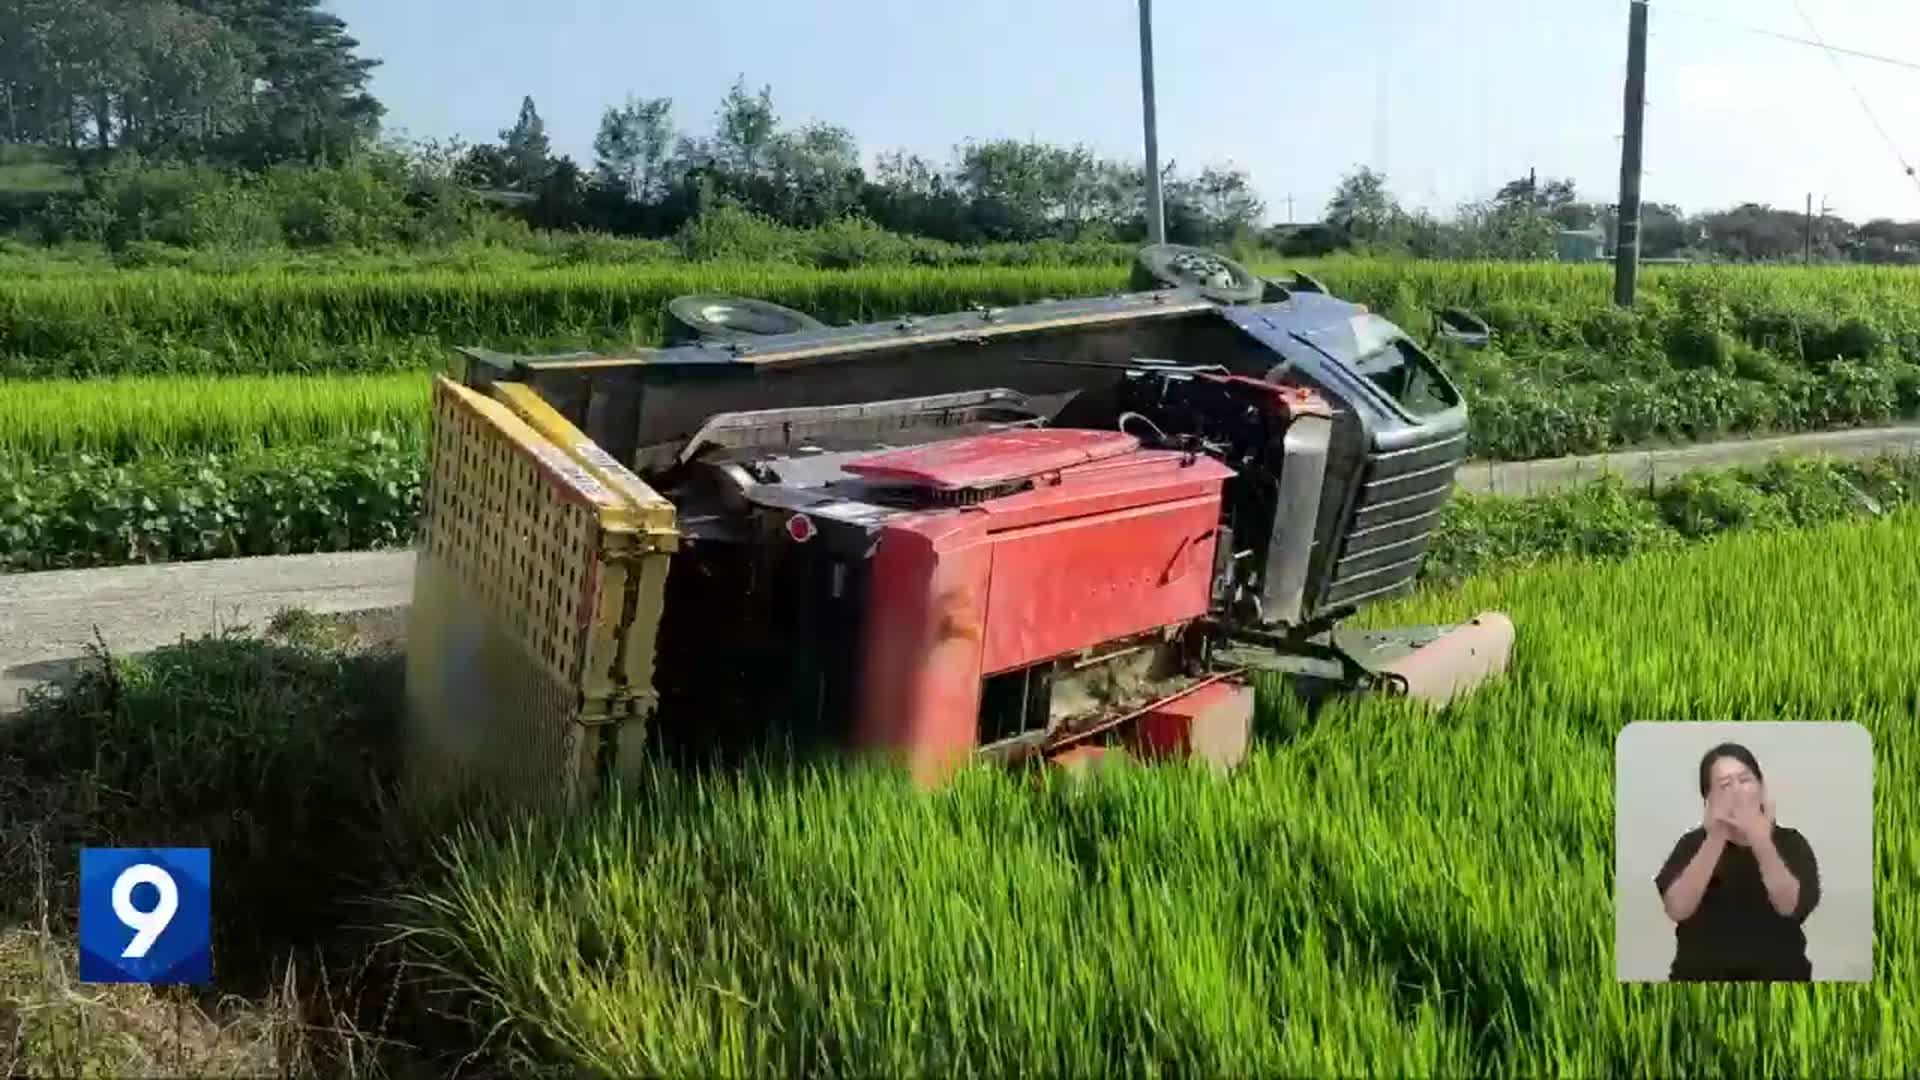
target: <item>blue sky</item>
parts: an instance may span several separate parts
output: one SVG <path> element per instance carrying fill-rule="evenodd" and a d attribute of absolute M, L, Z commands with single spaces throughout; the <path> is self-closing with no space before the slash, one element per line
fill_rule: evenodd
<path fill-rule="evenodd" d="M 588 165 L 600 110 L 631 95 L 672 97 L 680 129 L 710 131 L 714 107 L 737 74 L 771 87 L 783 122 L 821 119 L 850 127 L 867 155 L 900 147 L 942 158 L 962 138 L 1005 136 L 1087 144 L 1114 157 L 1142 154 L 1135 0 L 682 2 L 661 0 L 331 0 L 367 53 L 383 60 L 372 87 L 389 109 L 388 126 L 411 135 L 489 139 L 511 123 L 523 94 L 533 95 L 557 149 Z M 1574 178 L 1586 197 L 1611 200 L 1617 189 L 1627 0 L 1338 0 L 1309 3 L 1161 0 L 1154 6 L 1161 151 L 1191 172 L 1204 162 L 1232 162 L 1250 171 L 1274 220 L 1315 218 L 1341 173 L 1360 163 L 1384 170 L 1402 201 L 1443 212 L 1529 170 Z M 1809 192 L 1846 217 L 1920 219 L 1920 193 L 1849 87 L 1851 77 L 1904 158 L 1920 167 L 1920 72 L 1825 53 L 1733 29 L 1703 16 L 1810 37 L 1795 0 L 1655 0 L 1649 65 L 1646 196 L 1696 210 L 1750 200 L 1799 209 Z M 1920 4 L 1909 0 L 1799 0 L 1828 43 L 1920 61 Z"/>

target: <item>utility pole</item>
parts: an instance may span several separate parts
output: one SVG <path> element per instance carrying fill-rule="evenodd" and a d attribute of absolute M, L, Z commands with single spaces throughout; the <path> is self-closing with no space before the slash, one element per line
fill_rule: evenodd
<path fill-rule="evenodd" d="M 1620 306 L 1631 307 L 1634 302 L 1640 252 L 1641 186 L 1648 17 L 1648 0 L 1630 0 L 1630 17 L 1627 72 L 1624 99 L 1624 131 L 1615 259 L 1615 301 Z"/>
<path fill-rule="evenodd" d="M 1151 0 L 1139 0 L 1139 29 L 1145 146 L 1146 217 L 1150 244 L 1161 244 L 1165 242 L 1164 205 L 1162 194 L 1158 151 L 1152 35 Z"/>
<path fill-rule="evenodd" d="M 1804 249 L 1803 265 L 1810 265 L 1812 260 L 1814 225 L 1812 194 L 1808 193 L 1806 199 L 1806 207 Z"/>

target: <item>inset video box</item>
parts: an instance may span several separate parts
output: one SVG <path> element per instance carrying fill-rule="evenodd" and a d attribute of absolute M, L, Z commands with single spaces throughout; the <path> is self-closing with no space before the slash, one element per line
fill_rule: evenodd
<path fill-rule="evenodd" d="M 1623 982 L 1867 982 L 1872 978 L 1874 937 L 1873 747 L 1871 733 L 1857 722 L 1636 722 L 1623 729 L 1617 738 L 1615 788 L 1616 884 L 1616 978 Z"/>

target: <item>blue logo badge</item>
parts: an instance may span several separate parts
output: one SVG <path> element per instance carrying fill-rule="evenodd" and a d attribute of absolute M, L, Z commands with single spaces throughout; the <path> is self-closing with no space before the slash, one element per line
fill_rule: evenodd
<path fill-rule="evenodd" d="M 209 848 L 82 848 L 80 868 L 80 978 L 84 983 L 211 984 L 211 856 Z"/>

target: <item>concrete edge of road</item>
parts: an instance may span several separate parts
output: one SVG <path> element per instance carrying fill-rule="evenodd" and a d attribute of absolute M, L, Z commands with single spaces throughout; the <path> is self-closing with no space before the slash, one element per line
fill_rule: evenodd
<path fill-rule="evenodd" d="M 405 609 L 411 599 L 413 551 L 387 551 L 250 558 L 0 575 L 0 716 L 18 709 L 27 688 L 66 677 L 86 658 L 88 648 L 98 640 L 115 653 L 134 656 L 181 640 L 240 626 L 263 628 L 281 608 L 298 608 L 322 615 L 366 616 Z"/>
<path fill-rule="evenodd" d="M 286 556 L 0 575 L 0 716 L 17 709 L 24 690 L 72 673 L 98 635 L 117 654 L 132 655 L 239 624 L 263 628 L 276 611 L 293 606 L 324 615 L 376 617 L 401 611 L 411 602 L 413 551 L 392 551 Z M 1514 463 L 1467 463 L 1457 474 L 1462 492 L 1525 496 L 1571 486 L 1609 472 L 1637 481 L 1660 482 L 1690 470 L 1754 464 L 1785 454 L 1860 458 L 1904 450 L 1920 452 L 1920 424 Z"/>
<path fill-rule="evenodd" d="M 1634 482 L 1661 483 L 1691 471 L 1756 465 L 1783 456 L 1826 457 L 1857 460 L 1889 453 L 1920 453 L 1920 424 L 1773 437 L 1518 462 L 1468 462 L 1460 468 L 1457 478 L 1460 490 L 1474 494 L 1521 496 L 1550 492 L 1612 474 Z"/>

